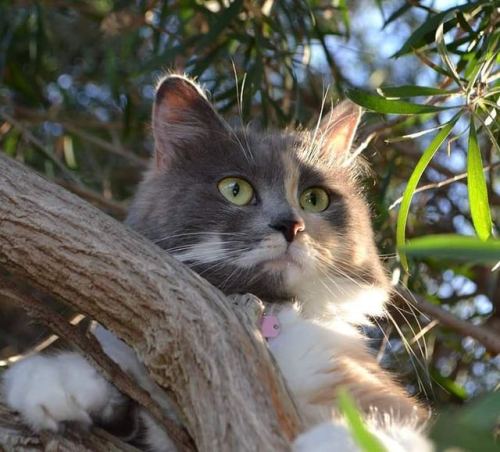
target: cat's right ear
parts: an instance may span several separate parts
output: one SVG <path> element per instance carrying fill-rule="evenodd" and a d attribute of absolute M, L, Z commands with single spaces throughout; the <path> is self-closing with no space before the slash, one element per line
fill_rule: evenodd
<path fill-rule="evenodd" d="M 153 111 L 153 131 L 155 142 L 155 167 L 160 170 L 168 167 L 175 156 L 193 149 L 203 149 L 207 142 L 213 143 L 228 132 L 225 124 L 215 111 L 205 96 L 201 88 L 194 81 L 179 75 L 169 75 L 161 80 L 157 87 L 156 96 Z"/>

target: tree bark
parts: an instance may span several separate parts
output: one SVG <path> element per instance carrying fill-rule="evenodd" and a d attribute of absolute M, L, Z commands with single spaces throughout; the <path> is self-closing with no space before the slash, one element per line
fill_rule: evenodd
<path fill-rule="evenodd" d="M 286 450 L 301 428 L 301 420 L 280 376 L 271 359 L 264 341 L 245 313 L 239 316 L 231 301 L 206 281 L 147 240 L 65 190 L 46 181 L 10 159 L 0 155 L 0 265 L 13 275 L 69 304 L 79 311 L 98 321 L 130 345 L 144 363 L 157 383 L 168 390 L 185 420 L 186 426 L 198 449 L 204 451 Z"/>

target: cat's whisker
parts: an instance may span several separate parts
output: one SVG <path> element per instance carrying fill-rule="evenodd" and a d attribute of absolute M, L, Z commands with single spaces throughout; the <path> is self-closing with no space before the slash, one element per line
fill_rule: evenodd
<path fill-rule="evenodd" d="M 351 290 L 346 286 L 341 284 L 326 271 L 319 267 L 318 266 L 318 271 L 330 282 L 332 283 L 341 295 L 347 296 L 351 295 Z M 336 298 L 339 294 L 334 292 L 322 279 L 321 282 L 331 295 Z M 329 268 L 328 270 L 335 272 L 335 268 Z"/>
<path fill-rule="evenodd" d="M 241 91 L 240 93 L 239 86 L 238 77 L 234 61 L 232 61 L 232 65 L 235 79 L 235 83 L 237 98 L 237 102 L 238 114 L 240 121 L 241 129 L 246 146 L 245 148 L 234 131 L 232 133 L 238 142 L 240 146 L 247 161 L 253 160 L 253 156 L 250 145 L 249 146 L 246 128 L 243 123 L 243 98 L 247 73 L 244 74 L 242 84 Z"/>
<path fill-rule="evenodd" d="M 240 267 L 236 266 L 235 267 L 231 273 L 224 279 L 220 285 L 221 290 L 224 290 L 231 280 L 232 278 L 237 276 L 245 271 L 246 270 Z"/>
<path fill-rule="evenodd" d="M 410 356 L 412 365 L 419 381 L 419 386 L 424 393 L 426 390 L 420 379 L 420 373 L 422 369 L 427 370 L 426 366 L 422 364 L 421 360 L 414 351 L 411 345 L 401 329 L 396 323 L 393 317 L 386 311 L 385 315 L 391 322 L 394 326 L 400 338 L 405 349 Z M 356 284 L 361 287 L 359 283 L 348 276 L 336 266 L 334 267 L 330 267 L 330 270 L 338 274 L 342 277 L 345 277 Z M 424 359 L 425 362 L 428 353 L 425 341 L 422 350 L 422 344 L 418 343 L 421 342 L 416 340 L 419 353 Z M 403 318 L 415 337 L 417 333 L 403 314 Z M 338 284 L 323 271 L 321 272 L 333 283 L 338 287 Z M 375 318 L 371 318 L 377 324 L 385 337 L 384 329 L 379 325 Z M 390 301 L 387 303 L 400 311 L 401 309 Z M 422 328 L 416 317 L 417 324 L 420 330 Z M 426 379 L 429 380 L 429 376 L 426 371 Z M 416 360 L 418 366 L 414 364 Z"/>
<path fill-rule="evenodd" d="M 417 344 L 424 362 L 428 362 L 430 355 L 424 335 L 420 334 L 424 328 L 421 323 L 416 313 L 428 319 L 426 315 L 421 312 L 415 304 L 409 301 L 396 287 L 392 289 L 399 295 L 399 299 L 405 303 L 409 307 L 410 313 L 413 317 L 418 327 L 418 332 L 416 332 L 410 325 L 410 329 L 414 337 L 417 337 L 418 339 L 412 342 Z M 432 392 L 431 378 L 427 368 L 424 365 L 425 369 L 424 375 L 425 374 L 428 385 L 427 386 L 431 388 Z M 401 309 L 391 299 L 389 302 L 390 306 L 392 306 L 397 309 Z M 420 376 L 417 372 L 417 377 L 420 378 Z M 424 393 L 426 393 L 425 388 L 424 389 Z M 405 319 L 409 325 L 409 322 Z"/>
<path fill-rule="evenodd" d="M 343 278 L 348 280 L 358 287 L 363 289 L 363 285 L 362 282 L 369 286 L 368 282 L 367 282 L 362 278 L 361 277 L 361 281 L 356 280 L 338 267 L 338 265 L 332 265 L 333 263 L 325 260 L 324 261 L 322 256 L 320 256 L 316 258 L 319 260 L 317 261 L 321 262 L 327 266 L 332 271 L 336 273 Z"/>
<path fill-rule="evenodd" d="M 425 314 L 420 311 L 417 305 L 415 300 L 411 303 L 404 295 L 404 294 L 395 287 L 393 287 L 393 291 L 399 296 L 399 298 L 409 309 L 408 313 L 413 316 L 420 332 L 423 328 L 419 318 L 416 313 L 428 320 L 430 320 Z M 428 355 L 427 345 L 424 339 L 422 337 L 425 352 L 424 357 L 427 361 Z M 389 300 L 390 305 L 396 308 L 402 310 L 402 308 L 398 307 L 394 301 Z M 402 282 L 400 284 L 404 286 L 408 294 L 412 294 L 411 293 Z"/>
<path fill-rule="evenodd" d="M 158 244 L 171 239 L 185 237 L 200 237 L 202 238 L 207 237 L 211 238 L 213 237 L 217 238 L 219 236 L 230 236 L 235 238 L 239 236 L 244 237 L 248 237 L 244 234 L 226 233 L 213 232 L 215 233 L 203 232 L 195 232 L 193 233 L 187 233 L 170 235 L 154 240 L 153 243 Z"/>
<path fill-rule="evenodd" d="M 175 254 L 176 252 L 195 249 L 201 245 L 203 246 L 203 249 L 210 250 L 212 247 L 212 251 L 231 251 L 235 248 L 228 247 L 224 248 L 223 245 L 235 244 L 236 243 L 241 244 L 241 241 L 227 241 L 222 243 L 220 242 L 215 242 L 211 243 L 209 242 L 190 244 L 186 244 L 168 248 L 164 248 L 164 250 L 171 254 Z"/>
<path fill-rule="evenodd" d="M 419 388 L 426 395 L 426 390 L 425 386 L 422 381 L 420 374 L 422 370 L 430 382 L 430 376 L 427 368 L 420 360 L 417 356 L 404 334 L 400 327 L 391 314 L 387 310 L 385 315 L 391 322 L 397 332 L 408 355 L 408 357 L 416 375 Z"/>

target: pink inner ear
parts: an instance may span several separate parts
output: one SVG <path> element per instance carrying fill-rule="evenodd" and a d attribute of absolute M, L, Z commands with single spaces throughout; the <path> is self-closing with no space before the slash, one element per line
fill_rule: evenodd
<path fill-rule="evenodd" d="M 221 137 L 226 129 L 222 121 L 204 95 L 202 90 L 193 82 L 181 76 L 171 76 L 164 79 L 158 87 L 153 113 L 153 132 L 155 140 L 155 166 L 157 170 L 165 169 L 170 165 L 174 157 L 205 148 L 207 137 Z"/>
<path fill-rule="evenodd" d="M 344 101 L 337 106 L 328 114 L 322 119 L 321 127 L 324 142 L 322 148 L 323 157 L 330 158 L 333 156 L 339 156 L 343 154 L 347 154 L 350 150 L 362 112 L 361 108 L 349 101 Z"/>
<path fill-rule="evenodd" d="M 168 166 L 173 155 L 176 141 L 189 139 L 189 136 L 192 131 L 188 125 L 193 123 L 193 118 L 197 118 L 203 112 L 206 101 L 201 91 L 189 81 L 181 77 L 173 76 L 165 79 L 158 88 L 153 113 L 153 129 L 155 140 L 155 169 L 160 170 L 164 169 Z M 182 126 L 186 123 L 186 127 Z"/>
<path fill-rule="evenodd" d="M 355 134 L 357 123 L 359 118 L 355 115 L 351 115 L 341 119 L 338 123 L 334 125 L 328 139 L 328 143 L 330 148 L 336 152 L 349 151 Z"/>

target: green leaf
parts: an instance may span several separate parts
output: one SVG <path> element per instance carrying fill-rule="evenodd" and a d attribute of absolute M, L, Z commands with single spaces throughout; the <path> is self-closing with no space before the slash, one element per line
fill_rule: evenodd
<path fill-rule="evenodd" d="M 406 225 L 411 202 L 414 192 L 423 173 L 439 148 L 451 132 L 459 118 L 461 113 L 459 112 L 446 124 L 434 138 L 424 152 L 411 175 L 404 192 L 398 215 L 396 237 L 397 245 L 403 267 L 408 271 L 408 265 L 404 250 Z"/>
<path fill-rule="evenodd" d="M 387 19 L 384 23 L 382 29 L 384 29 L 387 25 L 395 20 L 412 8 L 412 5 L 409 3 L 405 3 L 405 4 L 393 12 Z"/>
<path fill-rule="evenodd" d="M 226 8 L 220 11 L 216 16 L 216 20 L 212 24 L 209 31 L 197 42 L 197 49 L 203 49 L 207 46 L 212 46 L 222 32 L 227 32 L 227 29 L 231 23 L 237 16 L 240 12 L 243 6 L 243 0 L 236 0 Z"/>
<path fill-rule="evenodd" d="M 487 3 L 488 0 L 473 3 L 469 2 L 463 5 L 453 7 L 427 18 L 423 24 L 414 31 L 398 52 L 391 56 L 393 58 L 397 58 L 403 55 L 421 47 L 426 43 L 426 38 L 432 39 L 436 30 L 440 24 L 442 24 L 450 13 L 459 11 L 466 12 L 471 10 L 482 4 Z M 458 20 L 454 19 L 443 25 L 445 31 L 449 30 Z"/>
<path fill-rule="evenodd" d="M 453 234 L 436 234 L 412 239 L 399 249 L 409 256 L 418 257 L 432 257 L 463 260 L 469 262 L 496 262 L 500 260 L 500 240 L 496 239 L 492 239 L 484 241 L 472 236 L 464 236 Z"/>
<path fill-rule="evenodd" d="M 447 77 L 451 77 L 451 74 L 444 68 L 443 68 L 435 63 L 422 52 L 418 50 L 414 50 L 414 54 L 423 64 L 427 66 L 438 74 L 443 75 Z"/>
<path fill-rule="evenodd" d="M 448 14 L 449 10 L 437 14 L 429 18 L 418 28 L 412 33 L 408 39 L 400 49 L 400 50 L 393 55 L 392 54 L 392 58 L 397 58 L 413 50 L 414 49 L 422 47 L 425 36 L 435 31 L 435 30 L 442 22 Z"/>
<path fill-rule="evenodd" d="M 340 388 L 337 393 L 338 399 L 338 405 L 347 422 L 355 441 L 362 451 L 367 452 L 386 452 L 385 447 L 380 442 L 372 433 L 368 431 L 354 400 L 348 392 L 344 389 Z"/>
<path fill-rule="evenodd" d="M 454 396 L 461 401 L 465 401 L 467 398 L 467 393 L 464 387 L 459 384 L 452 379 L 451 378 L 442 376 L 437 370 L 431 370 L 432 379 L 448 392 Z"/>
<path fill-rule="evenodd" d="M 435 40 L 438 51 L 442 60 L 454 79 L 457 84 L 461 87 L 461 80 L 456 68 L 450 58 L 447 51 L 446 45 L 444 39 L 444 25 L 442 22 L 437 28 L 435 36 Z"/>
<path fill-rule="evenodd" d="M 423 86 L 411 85 L 403 85 L 401 86 L 393 86 L 381 87 L 378 89 L 384 97 L 412 97 L 421 96 L 444 95 L 452 94 L 455 92 L 439 88 Z"/>
<path fill-rule="evenodd" d="M 445 110 L 454 107 L 441 107 L 429 105 L 416 104 L 404 101 L 396 100 L 390 100 L 378 95 L 373 94 L 357 89 L 351 89 L 346 92 L 347 97 L 357 104 L 363 107 L 380 113 L 408 115 L 433 113 Z"/>
<path fill-rule="evenodd" d="M 473 30 L 470 25 L 467 21 L 463 13 L 462 12 L 458 12 L 457 14 L 457 18 L 458 22 L 463 30 L 467 32 L 471 35 L 476 37 L 478 33 Z"/>
<path fill-rule="evenodd" d="M 467 158 L 467 167 L 468 187 L 469 201 L 472 219 L 477 234 L 481 240 L 486 240 L 491 236 L 492 223 L 489 205 L 487 188 L 483 168 L 480 149 L 478 145 L 476 132 L 473 118 L 471 117 Z"/>
<path fill-rule="evenodd" d="M 471 401 L 461 408 L 454 407 L 441 413 L 434 424 L 430 436 L 435 443 L 438 451 L 451 450 L 456 450 L 490 452 L 498 451 L 498 440 L 495 435 L 498 423 L 498 415 L 500 412 L 500 391 L 487 394 L 480 398 Z"/>
<path fill-rule="evenodd" d="M 341 11 L 342 21 L 344 25 L 346 38 L 349 38 L 350 34 L 350 21 L 349 12 L 348 8 L 346 4 L 346 0 L 339 0 L 339 7 Z"/>
<path fill-rule="evenodd" d="M 414 139 L 435 131 L 441 129 L 446 124 L 443 124 L 438 126 L 427 129 L 421 130 L 417 132 L 400 136 L 399 137 L 389 138 L 384 140 L 385 143 L 391 143 L 404 141 Z"/>

